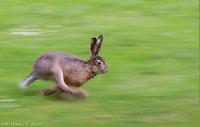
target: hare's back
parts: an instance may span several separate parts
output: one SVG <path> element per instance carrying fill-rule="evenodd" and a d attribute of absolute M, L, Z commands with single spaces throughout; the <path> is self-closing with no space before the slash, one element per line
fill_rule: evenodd
<path fill-rule="evenodd" d="M 74 59 L 74 57 L 69 55 L 63 54 L 65 53 L 55 52 L 49 52 L 51 53 L 47 53 L 43 55 L 38 58 L 33 66 L 33 72 L 40 76 L 44 76 L 43 75 L 48 77 L 48 75 L 51 75 L 52 71 L 51 73 L 51 68 L 56 64 L 62 63 L 62 61 L 73 59 Z"/>

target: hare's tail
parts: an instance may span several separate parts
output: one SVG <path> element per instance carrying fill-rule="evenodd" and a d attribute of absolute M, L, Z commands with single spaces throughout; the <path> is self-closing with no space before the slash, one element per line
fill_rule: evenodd
<path fill-rule="evenodd" d="M 38 78 L 34 75 L 32 74 L 31 74 L 20 84 L 20 88 L 25 89 L 34 81 Z"/>

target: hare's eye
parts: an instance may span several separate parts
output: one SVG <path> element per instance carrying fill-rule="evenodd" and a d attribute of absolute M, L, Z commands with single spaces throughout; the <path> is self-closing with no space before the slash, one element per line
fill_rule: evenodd
<path fill-rule="evenodd" d="M 96 63 L 100 65 L 101 63 L 102 62 L 98 62 Z"/>
<path fill-rule="evenodd" d="M 102 62 L 99 60 L 96 61 L 99 66 Z"/>

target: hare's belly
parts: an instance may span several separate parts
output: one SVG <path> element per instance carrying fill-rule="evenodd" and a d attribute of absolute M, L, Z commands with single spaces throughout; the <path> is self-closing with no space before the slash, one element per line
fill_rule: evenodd
<path fill-rule="evenodd" d="M 87 81 L 87 75 L 89 74 L 85 73 L 80 73 L 76 72 L 78 73 L 74 73 L 67 75 L 69 76 L 64 77 L 65 83 L 70 86 L 80 87 L 81 86 Z"/>

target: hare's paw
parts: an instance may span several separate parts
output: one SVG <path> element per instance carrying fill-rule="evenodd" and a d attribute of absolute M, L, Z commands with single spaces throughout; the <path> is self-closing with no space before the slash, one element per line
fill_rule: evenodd
<path fill-rule="evenodd" d="M 86 91 L 80 90 L 78 91 L 77 91 L 72 95 L 76 98 L 79 99 L 83 99 L 87 97 L 88 97 L 88 95 Z"/>
<path fill-rule="evenodd" d="M 87 97 L 88 95 L 86 92 L 81 90 L 82 91 L 78 90 L 80 91 L 75 90 L 77 91 L 73 91 L 72 93 L 70 92 L 65 92 L 63 91 L 58 94 L 63 98 L 72 100 L 75 99 L 83 99 Z"/>
<path fill-rule="evenodd" d="M 41 95 L 46 96 L 50 95 L 54 93 L 55 93 L 55 91 L 51 89 L 49 89 L 41 91 Z"/>
<path fill-rule="evenodd" d="M 71 93 L 66 92 L 62 91 L 60 93 L 59 91 L 59 96 L 64 99 L 71 100 L 75 99 L 74 98 Z"/>

